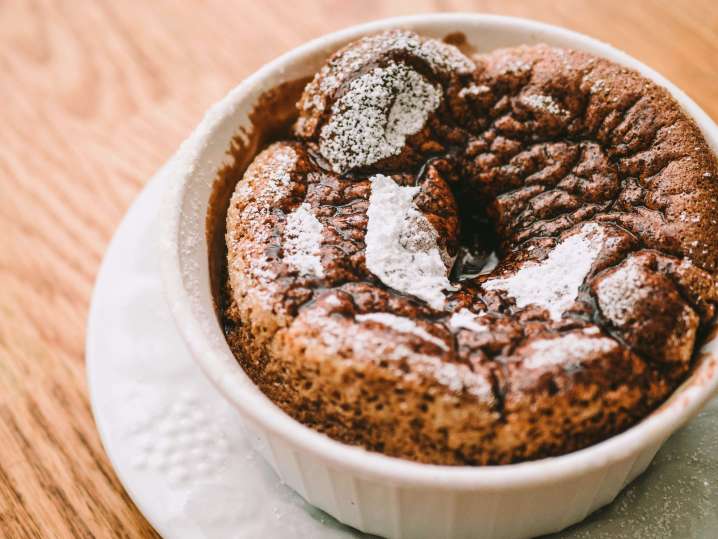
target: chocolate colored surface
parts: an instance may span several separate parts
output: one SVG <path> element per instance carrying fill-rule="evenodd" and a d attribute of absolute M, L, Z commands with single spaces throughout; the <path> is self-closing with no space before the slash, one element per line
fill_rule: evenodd
<path fill-rule="evenodd" d="M 447 464 L 499 464 L 562 454 L 597 442 L 632 426 L 662 402 L 689 372 L 693 353 L 714 313 L 716 294 L 714 279 L 718 254 L 716 160 L 698 130 L 667 92 L 633 71 L 587 54 L 539 45 L 500 50 L 470 58 L 476 67 L 465 72 L 435 67 L 409 50 L 383 46 L 379 37 L 350 70 L 331 71 L 356 44 L 337 53 L 304 92 L 294 138 L 272 143 L 254 159 L 236 188 L 227 213 L 228 276 L 224 308 L 226 336 L 242 367 L 271 399 L 296 419 L 340 441 L 411 460 Z M 445 309 L 435 310 L 420 300 L 388 288 L 366 267 L 365 246 L 371 175 L 389 173 L 398 184 L 421 186 L 413 202 L 436 230 L 442 250 L 461 260 L 481 260 L 495 248 L 502 262 L 489 274 L 468 278 L 464 267 L 453 267 L 457 290 L 448 294 Z M 441 104 L 398 154 L 340 174 L 331 170 L 321 155 L 319 137 L 337 102 L 359 75 L 392 62 L 405 62 L 443 91 Z M 592 223 L 605 239 L 571 307 L 556 321 L 540 306 L 518 307 L 511 297 L 481 285 L 546 259 L 558 244 L 578 234 L 585 223 Z M 304 203 L 322 225 L 320 256 L 323 276 L 303 275 L 284 260 L 283 232 L 288 214 Z M 389 313 L 412 320 L 429 338 L 356 317 L 373 313 Z M 463 309 L 480 314 L 483 331 L 451 328 L 450 317 Z M 330 93 L 323 93 L 321 80 L 333 76 L 340 82 Z M 231 167 L 224 175 L 237 179 L 238 169 Z M 297 157 L 287 166 L 287 154 Z"/>

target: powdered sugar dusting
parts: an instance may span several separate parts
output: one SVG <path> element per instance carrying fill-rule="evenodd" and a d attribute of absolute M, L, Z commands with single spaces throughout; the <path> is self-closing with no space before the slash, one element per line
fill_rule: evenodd
<path fill-rule="evenodd" d="M 491 279 L 482 284 L 486 290 L 502 291 L 515 300 L 516 305 L 519 309 L 532 304 L 546 308 L 553 320 L 560 320 L 564 312 L 570 308 L 576 300 L 578 292 L 596 257 L 604 246 L 604 236 L 603 229 L 595 223 L 585 223 L 579 232 L 563 240 L 551 251 L 546 259 L 539 263 L 528 263 L 515 273 L 507 277 Z"/>
<path fill-rule="evenodd" d="M 593 81 L 590 91 L 593 94 L 601 92 L 601 91 L 606 89 L 606 82 L 601 79 L 600 79 Z"/>
<path fill-rule="evenodd" d="M 450 72 L 455 72 L 459 74 L 469 74 L 475 67 L 474 63 L 462 53 L 456 47 L 434 39 L 427 39 L 422 41 L 415 53 L 420 58 L 427 62 L 434 70 L 445 73 Z"/>
<path fill-rule="evenodd" d="M 480 270 L 478 274 L 479 275 L 487 274 L 493 271 L 498 265 L 500 261 L 496 253 L 492 251 L 489 255 L 485 262 L 483 266 Z"/>
<path fill-rule="evenodd" d="M 439 357 L 434 355 L 420 354 L 404 345 L 394 346 L 394 351 L 390 355 L 393 360 L 411 356 L 412 372 L 411 377 L 414 373 L 425 375 L 429 378 L 435 380 L 449 390 L 456 393 L 465 392 L 478 398 L 483 401 L 490 401 L 494 399 L 491 383 L 485 374 L 480 371 L 473 371 L 468 365 L 446 361 Z"/>
<path fill-rule="evenodd" d="M 284 261 L 293 266 L 303 275 L 318 277 L 323 277 L 324 273 L 320 257 L 320 249 L 323 226 L 312 213 L 308 204 L 304 203 L 288 215 L 284 233 Z"/>
<path fill-rule="evenodd" d="M 271 172 L 271 180 L 276 183 L 280 184 L 284 186 L 288 186 L 291 180 L 290 176 L 290 172 L 295 168 L 297 159 L 297 154 L 291 146 L 284 145 L 277 147 L 274 153 L 274 166 Z"/>
<path fill-rule="evenodd" d="M 452 315 L 449 321 L 449 326 L 452 332 L 457 332 L 461 329 L 464 329 L 478 333 L 486 332 L 490 329 L 476 320 L 482 316 L 474 313 L 465 308 L 463 308 Z"/>
<path fill-rule="evenodd" d="M 380 174 L 371 177 L 371 193 L 367 212 L 368 222 L 365 239 L 367 268 L 385 284 L 401 292 L 413 295 L 427 302 L 432 308 L 439 309 L 443 307 L 445 300 L 442 290 L 453 290 L 448 278 L 448 269 L 443 260 L 437 242 L 438 236 L 430 222 L 415 207 L 413 200 L 420 188 L 399 186 L 392 178 Z"/>
<path fill-rule="evenodd" d="M 543 110 L 555 115 L 565 115 L 569 113 L 559 105 L 551 96 L 540 94 L 531 94 L 529 95 L 522 95 L 519 99 L 521 103 L 530 108 L 536 110 Z"/>
<path fill-rule="evenodd" d="M 407 65 L 392 63 L 384 67 L 377 67 L 352 81 L 346 93 L 334 103 L 329 121 L 321 128 L 319 150 L 335 172 L 341 173 L 351 169 L 370 165 L 382 159 L 398 154 L 404 146 L 407 137 L 421 130 L 430 114 L 439 106 L 442 92 Z"/>
<path fill-rule="evenodd" d="M 486 93 L 490 92 L 490 88 L 486 85 L 481 85 L 471 84 L 459 90 L 458 96 L 461 98 L 465 98 L 468 96 L 477 96 Z"/>
<path fill-rule="evenodd" d="M 597 338 L 587 337 L 582 333 L 568 333 L 556 338 L 546 339 L 539 339 L 531 342 L 525 349 L 525 359 L 522 366 L 531 369 L 557 365 L 568 365 L 577 364 L 588 357 L 605 354 L 618 349 L 618 343 L 609 338 L 603 337 Z"/>
<path fill-rule="evenodd" d="M 439 347 L 444 350 L 448 350 L 448 347 L 444 341 L 438 338 L 419 326 L 412 320 L 408 318 L 384 312 L 374 313 L 359 315 L 355 317 L 358 322 L 369 321 L 378 323 L 391 328 L 401 333 L 408 333 L 416 336 Z"/>
<path fill-rule="evenodd" d="M 270 209 L 279 205 L 283 199 L 291 194 L 291 175 L 295 169 L 298 157 L 294 147 L 285 143 L 277 143 L 261 153 L 250 166 L 242 180 L 238 183 L 231 199 L 228 215 L 233 215 L 234 227 L 228 227 L 226 240 L 230 258 L 230 274 L 234 280 L 233 287 L 238 286 L 241 279 L 250 290 L 251 295 L 258 297 L 267 295 L 267 287 L 277 276 L 276 269 L 263 246 L 272 242 L 272 213 Z M 243 274 L 247 268 L 249 272 L 246 279 Z"/>
<path fill-rule="evenodd" d="M 262 203 L 273 205 L 290 193 L 291 174 L 296 167 L 297 155 L 293 147 L 286 144 L 277 144 L 272 147 L 271 159 L 264 159 L 259 174 L 254 174 L 254 179 L 249 179 L 249 173 L 243 180 L 239 182 L 233 195 L 234 200 L 251 200 L 255 198 Z M 256 204 L 247 204 L 245 212 L 260 211 L 255 208 Z M 262 182 L 261 189 L 257 189 L 257 182 Z"/>
<path fill-rule="evenodd" d="M 451 391 L 456 393 L 465 392 L 483 401 L 492 401 L 494 397 L 491 383 L 486 374 L 480 371 L 473 371 L 467 364 L 449 362 L 436 355 L 422 354 L 403 344 L 395 345 L 385 358 L 393 360 L 400 360 L 407 357 L 411 357 L 412 373 L 407 375 L 402 372 L 402 376 L 414 377 L 418 373 L 436 381 Z"/>
<path fill-rule="evenodd" d="M 418 35 L 412 32 L 396 30 L 363 38 L 342 51 L 331 59 L 329 63 L 322 68 L 314 82 L 319 80 L 319 88 L 322 94 L 329 94 L 333 92 L 350 76 L 368 62 L 378 57 L 399 52 L 413 55 L 426 62 L 431 69 L 439 73 L 448 74 L 452 73 L 465 74 L 471 72 L 475 66 L 473 62 L 463 54 L 454 46 L 432 39 L 423 39 Z M 316 106 L 321 110 L 323 105 L 317 103 L 311 103 Z"/>
<path fill-rule="evenodd" d="M 493 394 L 491 385 L 487 378 L 480 373 L 472 371 L 467 365 L 445 362 L 437 358 L 428 358 L 422 355 L 422 358 L 414 360 L 418 368 L 423 367 L 421 359 L 424 359 L 423 364 L 429 369 L 431 373 L 439 382 L 455 392 L 465 391 L 483 400 L 493 398 Z"/>
<path fill-rule="evenodd" d="M 597 301 L 602 314 L 615 325 L 620 326 L 629 321 L 636 305 L 650 293 L 649 289 L 643 286 L 644 282 L 643 273 L 638 263 L 633 259 L 629 258 L 626 262 L 600 281 L 596 289 Z"/>

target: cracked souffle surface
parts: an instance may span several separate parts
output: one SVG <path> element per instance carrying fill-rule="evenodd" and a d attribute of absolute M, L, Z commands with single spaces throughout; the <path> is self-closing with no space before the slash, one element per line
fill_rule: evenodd
<path fill-rule="evenodd" d="M 718 192 L 716 160 L 698 129 L 667 92 L 632 70 L 584 53 L 539 44 L 469 56 L 453 45 L 398 30 L 362 38 L 334 54 L 304 89 L 292 137 L 271 144 L 258 154 L 238 183 L 227 213 L 227 302 L 224 314 L 227 340 L 246 372 L 275 403 L 301 422 L 340 441 L 411 460 L 444 464 L 501 464 L 562 454 L 593 444 L 630 427 L 658 406 L 688 374 L 697 344 L 712 319 L 717 299 L 714 279 L 718 258 Z"/>

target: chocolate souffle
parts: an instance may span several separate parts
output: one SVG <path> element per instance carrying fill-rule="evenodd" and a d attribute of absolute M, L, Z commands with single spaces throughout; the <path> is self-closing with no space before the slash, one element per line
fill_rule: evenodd
<path fill-rule="evenodd" d="M 260 150 L 236 186 L 226 216 L 226 278 L 222 308 L 227 340 L 243 368 L 270 399 L 298 421 L 342 442 L 418 462 L 460 465 L 503 464 L 563 454 L 596 443 L 635 424 L 663 402 L 691 370 L 693 356 L 713 317 L 717 299 L 714 278 L 718 256 L 718 192 L 716 159 L 698 129 L 667 92 L 633 70 L 585 53 L 537 44 L 473 55 L 464 47 L 398 30 L 363 38 L 334 53 L 304 88 L 291 131 Z"/>

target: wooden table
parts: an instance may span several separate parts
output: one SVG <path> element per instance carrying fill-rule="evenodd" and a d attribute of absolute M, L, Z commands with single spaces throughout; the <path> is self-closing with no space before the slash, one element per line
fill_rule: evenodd
<path fill-rule="evenodd" d="M 308 39 L 362 21 L 394 15 L 439 10 L 483 11 L 530 17 L 565 26 L 608 41 L 657 69 L 688 92 L 709 114 L 718 119 L 718 4 L 714 0 L 692 1 L 498 1 L 342 2 L 267 1 L 182 3 L 171 1 L 7 1 L 0 3 L 0 349 L 0 537 L 148 537 L 156 535 L 132 503 L 118 481 L 101 447 L 88 402 L 84 365 L 85 320 L 96 272 L 109 238 L 133 198 L 199 120 L 204 110 L 240 80 L 269 60 Z"/>

